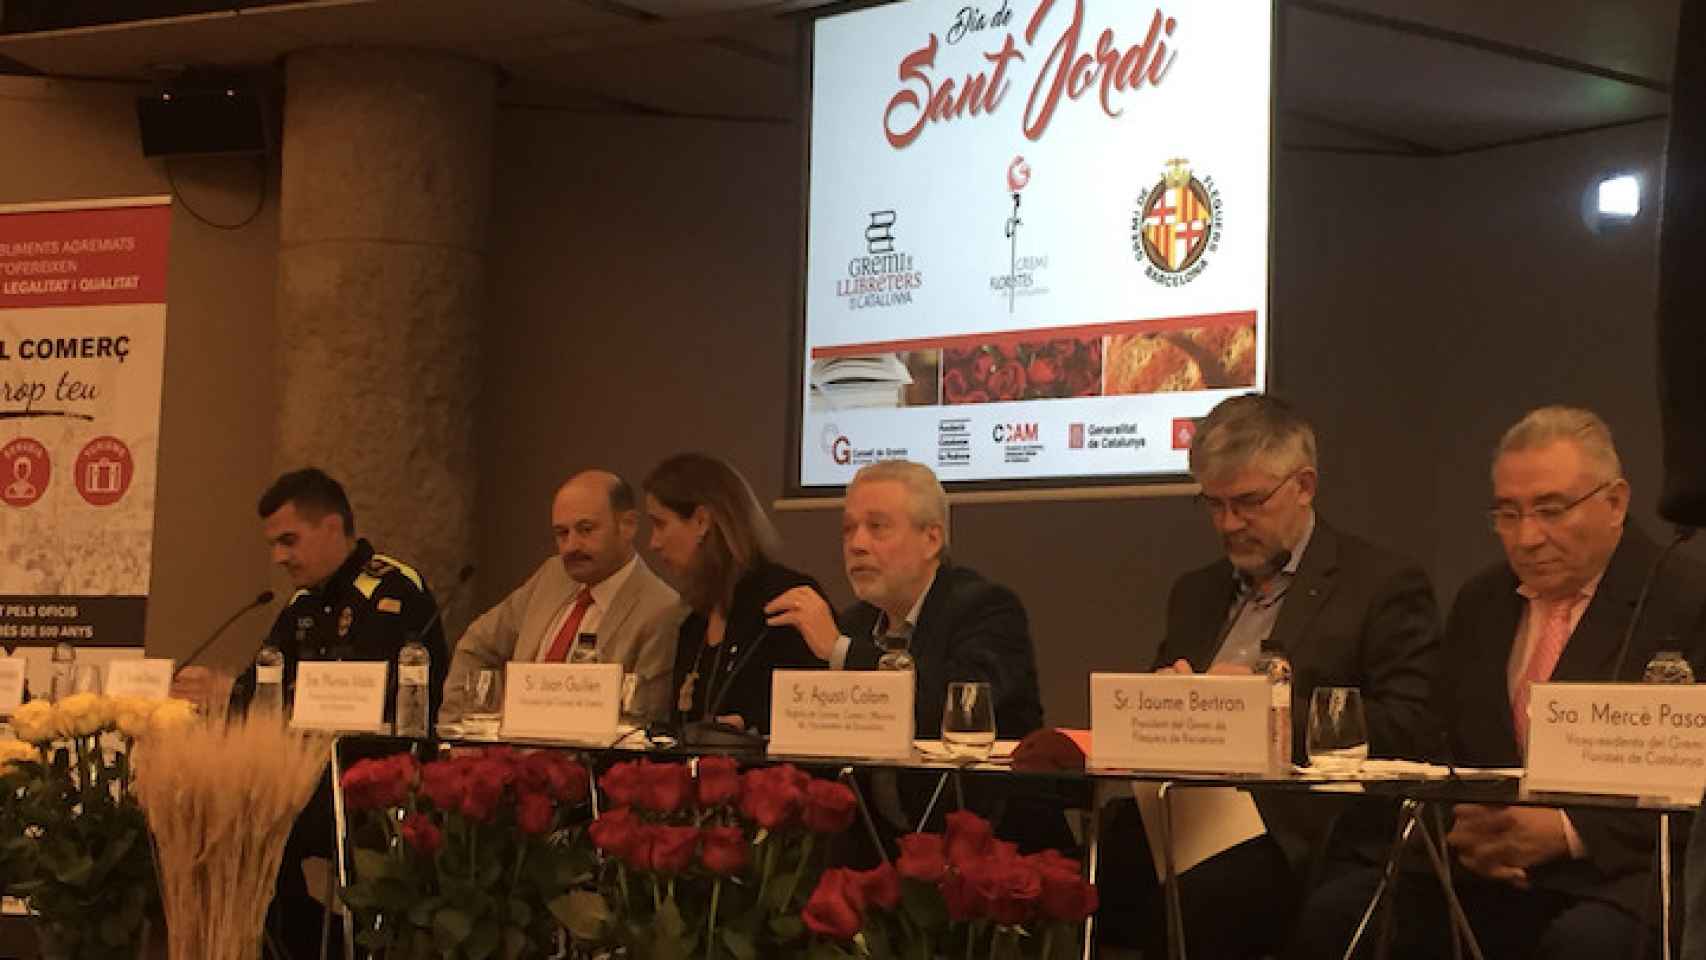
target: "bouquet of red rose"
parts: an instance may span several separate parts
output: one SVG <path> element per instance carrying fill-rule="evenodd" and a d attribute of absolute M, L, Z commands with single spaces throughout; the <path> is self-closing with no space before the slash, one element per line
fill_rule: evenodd
<path fill-rule="evenodd" d="M 825 868 L 830 839 L 851 827 L 857 810 L 853 790 L 838 782 L 816 779 L 790 765 L 739 771 L 734 759 L 706 756 L 693 765 L 639 760 L 615 765 L 598 780 L 610 805 L 588 828 L 587 835 L 604 857 L 597 888 L 571 894 L 560 916 L 577 943 L 625 948 L 631 960 L 726 957 L 742 960 L 788 953 L 806 939 L 801 906 Z"/>
<path fill-rule="evenodd" d="M 1100 395 L 1102 374 L 1102 338 L 1066 338 L 1033 342 L 1001 342 L 972 347 L 955 347 L 944 350 L 942 365 L 943 402 L 948 405 Z"/>
<path fill-rule="evenodd" d="M 567 894 L 590 877 L 594 861 L 584 844 L 575 843 L 574 810 L 589 801 L 590 776 L 583 765 L 565 754 L 549 751 L 522 753 L 503 746 L 418 765 L 408 753 L 356 763 L 342 777 L 345 803 L 353 821 L 355 877 L 344 898 L 356 916 L 359 943 L 388 957 L 429 958 L 544 957 L 554 951 L 559 930 L 554 914 L 567 908 Z"/>
<path fill-rule="evenodd" d="M 830 950 L 818 949 L 818 955 L 829 957 L 860 955 L 928 958 L 938 956 L 1034 957 L 1043 960 L 1064 960 L 1079 956 L 1082 922 L 1097 909 L 1097 889 L 1083 878 L 1079 863 L 1051 850 L 1021 857 L 1013 844 L 995 839 L 989 822 L 968 811 L 948 814 L 946 835 L 918 833 L 900 837 L 900 855 L 893 865 L 866 872 L 832 871 L 826 873 L 804 908 L 803 922 Z"/>

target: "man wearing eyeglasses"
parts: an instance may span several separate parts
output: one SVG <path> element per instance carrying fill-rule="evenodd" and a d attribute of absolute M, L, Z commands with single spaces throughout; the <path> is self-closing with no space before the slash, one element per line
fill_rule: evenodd
<path fill-rule="evenodd" d="M 1695 651 L 1706 597 L 1706 572 L 1683 556 L 1670 556 L 1654 581 L 1637 631 L 1629 633 L 1638 597 L 1660 555 L 1659 546 L 1626 519 L 1631 495 L 1608 426 L 1590 411 L 1553 405 L 1528 413 L 1502 436 L 1493 460 L 1490 521 L 1506 559 L 1468 581 L 1455 599 L 1443 642 L 1438 711 L 1448 727 L 1449 760 L 1461 766 L 1508 768 L 1524 765 L 1531 685 L 1549 681 L 1638 681 L 1649 658 L 1660 648 Z M 1460 868 L 1457 889 L 1486 957 L 1521 956 L 1550 960 L 1631 956 L 1637 941 L 1655 948 L 1658 931 L 1640 920 L 1657 888 L 1650 869 L 1655 827 L 1651 816 L 1604 810 L 1458 804 L 1447 839 Z M 1402 956 L 1442 956 L 1445 926 L 1436 886 L 1408 883 L 1409 895 L 1426 901 L 1399 907 L 1396 946 Z M 1346 935 L 1355 917 L 1343 911 L 1335 919 Z M 1378 878 L 1369 871 L 1359 881 L 1371 892 Z M 1323 926 L 1324 917 L 1313 917 L 1306 926 Z"/>
<path fill-rule="evenodd" d="M 1314 431 L 1284 400 L 1247 394 L 1221 402 L 1199 425 L 1188 457 L 1191 471 L 1203 490 L 1197 500 L 1220 541 L 1224 557 L 1177 579 L 1170 594 L 1159 670 L 1248 674 L 1265 650 L 1284 652 L 1293 664 L 1293 757 L 1304 758 L 1308 705 L 1316 686 L 1360 687 L 1365 707 L 1371 757 L 1421 753 L 1438 727 L 1428 714 L 1438 643 L 1438 611 L 1428 579 L 1418 565 L 1328 525 L 1313 509 L 1319 482 Z M 1256 797 L 1268 833 L 1224 851 L 1182 874 L 1180 887 L 1189 955 L 1195 958 L 1251 957 L 1278 952 L 1291 925 L 1299 887 L 1326 838 L 1332 814 L 1320 805 L 1266 793 Z M 1118 912 L 1144 921 L 1144 903 L 1102 913 L 1116 925 Z M 1351 818 L 1371 835 L 1382 832 L 1376 818 Z M 1121 896 L 1103 887 L 1108 900 Z"/>

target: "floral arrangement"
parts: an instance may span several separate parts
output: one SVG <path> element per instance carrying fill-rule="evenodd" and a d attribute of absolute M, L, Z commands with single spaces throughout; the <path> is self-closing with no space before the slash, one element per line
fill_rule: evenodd
<path fill-rule="evenodd" d="M 145 819 L 132 790 L 132 765 L 138 742 L 191 725 L 197 719 L 192 704 L 179 700 L 158 701 L 79 692 L 56 703 L 35 699 L 20 706 L 10 719 L 17 741 L 0 745 L 0 882 L 7 894 L 25 899 L 35 914 L 44 956 L 85 960 L 135 956 L 150 921 L 159 915 L 158 885 Z"/>
<path fill-rule="evenodd" d="M 153 835 L 170 960 L 259 960 L 262 929 L 291 827 L 321 781 L 330 753 L 330 739 L 324 735 L 287 729 L 276 714 L 255 712 L 227 723 L 188 725 L 154 732 L 137 756 L 135 793 Z"/>
<path fill-rule="evenodd" d="M 567 910 L 569 893 L 591 875 L 592 854 L 575 842 L 574 811 L 589 799 L 590 775 L 579 762 L 554 751 L 522 753 L 506 747 L 493 747 L 419 765 L 409 753 L 357 763 L 344 773 L 342 783 L 347 810 L 364 819 L 355 839 L 355 882 L 344 894 L 357 919 L 358 943 L 393 958 L 517 958 L 549 955 L 555 948 L 559 926 L 554 916 Z"/>
<path fill-rule="evenodd" d="M 1000 958 L 1036 957 L 1040 960 L 1065 960 L 1079 955 L 1079 933 L 1085 919 L 1097 909 L 1096 887 L 1083 879 L 1079 863 L 1052 850 L 1021 857 L 1013 844 L 995 839 L 989 821 L 962 810 L 948 815 L 946 834 L 915 833 L 900 838 L 901 853 L 892 870 L 865 871 L 832 870 L 825 873 L 804 908 L 802 920 L 812 932 L 838 946 L 816 954 L 824 958 L 853 956 L 927 958 L 939 955 Z"/>
<path fill-rule="evenodd" d="M 1094 337 L 945 349 L 943 359 L 943 399 L 945 404 L 959 404 L 1101 395 L 1103 339 Z"/>
<path fill-rule="evenodd" d="M 802 914 L 809 891 L 819 885 L 834 837 L 848 830 L 858 811 L 853 790 L 839 782 L 817 779 L 790 765 L 740 771 L 732 758 L 704 757 L 694 765 L 640 760 L 616 764 L 598 780 L 612 807 L 590 825 L 587 836 L 605 856 L 595 888 L 572 894 L 564 922 L 577 942 L 624 949 L 632 960 L 726 957 L 743 960 L 811 950 L 817 938 Z"/>

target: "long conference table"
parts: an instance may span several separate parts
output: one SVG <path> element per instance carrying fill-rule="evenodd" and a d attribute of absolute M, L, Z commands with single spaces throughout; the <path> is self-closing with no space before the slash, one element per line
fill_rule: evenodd
<path fill-rule="evenodd" d="M 1476 960 L 1486 960 L 1455 893 L 1443 817 L 1432 815 L 1456 803 L 1613 809 L 1652 816 L 1657 843 L 1662 956 L 1671 958 L 1674 873 L 1671 852 L 1672 816 L 1697 810 L 1698 804 L 1668 798 L 1529 791 L 1518 770 L 1453 769 L 1398 761 L 1370 761 L 1355 775 L 1324 777 L 1298 768 L 1285 775 L 1208 774 L 1093 766 L 1065 769 L 1016 768 L 1011 759 L 1013 741 L 1000 741 L 987 761 L 954 760 L 939 741 L 917 741 L 911 761 L 778 755 L 758 751 L 651 744 L 639 730 L 627 731 L 614 742 L 592 745 L 551 740 L 470 737 L 442 728 L 437 739 L 419 740 L 372 735 L 345 735 L 333 743 L 332 776 L 337 849 L 336 878 L 339 891 L 351 882 L 348 828 L 340 778 L 347 756 L 374 756 L 413 750 L 423 762 L 442 751 L 503 745 L 523 749 L 563 750 L 585 755 L 593 769 L 620 759 L 689 760 L 702 756 L 733 756 L 745 766 L 788 763 L 847 782 L 858 799 L 860 822 L 875 836 L 873 813 L 854 773 L 879 770 L 937 774 L 937 786 L 917 828 L 921 830 L 940 804 L 957 804 L 963 798 L 962 779 L 968 777 L 1019 778 L 1077 784 L 1088 790 L 1083 861 L 1088 881 L 1096 882 L 1099 870 L 1102 814 L 1108 802 L 1131 796 L 1134 783 L 1155 786 L 1160 822 L 1148 826 L 1161 851 L 1159 877 L 1164 895 L 1170 957 L 1187 960 L 1173 833 L 1174 803 L 1187 791 L 1217 788 L 1387 800 L 1398 807 L 1398 823 L 1381 879 L 1343 955 L 1352 958 L 1397 879 L 1406 849 L 1417 842 L 1445 898 L 1455 945 Z M 1095 956 L 1095 915 L 1084 921 L 1083 958 Z M 343 911 L 345 960 L 354 960 L 353 916 Z M 596 816 L 600 803 L 595 777 L 589 788 L 589 801 Z M 888 855 L 879 840 L 875 845 L 886 861 Z"/>

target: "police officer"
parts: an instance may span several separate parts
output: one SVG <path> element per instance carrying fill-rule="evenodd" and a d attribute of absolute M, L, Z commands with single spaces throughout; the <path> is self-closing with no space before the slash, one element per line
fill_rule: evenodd
<path fill-rule="evenodd" d="M 258 507 L 273 562 L 282 567 L 297 591 L 271 627 L 271 641 L 285 656 L 285 698 L 291 697 L 298 660 L 361 660 L 394 662 L 400 647 L 434 620 L 436 604 L 421 574 L 404 562 L 376 552 L 367 540 L 355 538 L 353 513 L 342 485 L 320 470 L 310 468 L 284 474 L 263 494 Z M 436 717 L 449 660 L 441 624 L 433 623 L 429 634 L 421 638 L 431 654 L 430 692 L 432 717 Z M 254 672 L 252 667 L 235 683 L 233 704 L 245 704 L 253 692 Z M 394 710 L 394 689 L 387 697 L 385 716 L 389 720 Z"/>
<path fill-rule="evenodd" d="M 275 621 L 270 636 L 285 658 L 285 701 L 289 702 L 300 660 L 358 660 L 394 662 L 402 646 L 435 619 L 436 604 L 422 576 L 409 565 L 374 551 L 368 540 L 356 538 L 353 511 L 342 485 L 319 469 L 309 468 L 284 474 L 261 496 L 258 508 L 273 562 L 282 568 L 297 592 Z M 320 907 L 307 893 L 302 861 L 309 857 L 332 857 L 334 838 L 330 781 L 325 779 L 295 825 L 287 844 L 268 926 L 293 960 L 319 956 Z M 193 665 L 178 673 L 173 694 L 205 702 L 217 698 L 230 678 Z M 431 716 L 435 718 L 449 661 L 441 626 L 435 622 L 422 640 L 432 656 L 429 681 Z M 252 664 L 231 686 L 232 707 L 245 707 L 253 694 L 255 673 Z M 392 717 L 395 691 L 387 695 L 386 718 Z"/>

